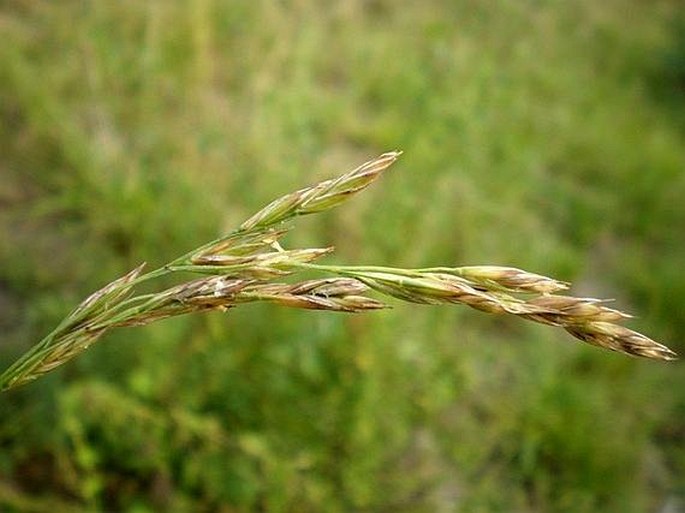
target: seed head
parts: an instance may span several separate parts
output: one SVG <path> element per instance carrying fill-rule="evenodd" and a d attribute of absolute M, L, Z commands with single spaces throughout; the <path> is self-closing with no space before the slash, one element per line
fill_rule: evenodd
<path fill-rule="evenodd" d="M 401 152 L 396 151 L 383 154 L 376 158 L 363 164 L 356 169 L 335 179 L 330 179 L 294 192 L 275 200 L 251 217 L 241 225 L 240 231 L 247 232 L 272 226 L 299 215 L 305 215 L 320 212 L 334 207 L 345 201 L 350 196 L 364 189 L 377 179 L 383 171 L 396 161 Z"/>
<path fill-rule="evenodd" d="M 471 266 L 453 269 L 455 273 L 477 284 L 479 284 L 489 289 L 496 290 L 499 288 L 512 292 L 517 292 L 552 293 L 569 288 L 567 283 L 512 267 L 488 266 Z"/>
<path fill-rule="evenodd" d="M 566 331 L 578 339 L 596 346 L 630 355 L 662 360 L 677 360 L 677 354 L 665 346 L 639 333 L 619 325 L 601 321 L 594 321 L 582 325 L 572 326 L 565 326 Z"/>

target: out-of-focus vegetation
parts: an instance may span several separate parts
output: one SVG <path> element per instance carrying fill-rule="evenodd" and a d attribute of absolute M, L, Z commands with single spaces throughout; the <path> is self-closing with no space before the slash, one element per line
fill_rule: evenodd
<path fill-rule="evenodd" d="M 617 298 L 617 306 L 641 314 L 632 325 L 682 353 L 685 328 L 685 110 L 683 22 L 677 22 L 679 1 L 471 1 L 221 2 L 216 0 L 99 2 L 20 0 L 0 5 L 0 353 L 3 368 L 47 332 L 88 293 L 143 261 L 158 265 L 227 231 L 272 197 L 345 170 L 382 151 L 400 147 L 406 154 L 383 181 L 339 210 L 304 222 L 290 237 L 291 244 L 336 244 L 336 261 L 405 266 L 510 264 L 577 283 L 573 293 Z M 587 347 L 552 329 L 489 316 L 461 308 L 398 305 L 394 310 L 360 316 L 294 311 L 258 305 L 113 333 L 63 370 L 0 398 L 0 509 L 5 511 L 438 512 L 646 512 L 682 503 L 685 489 L 685 376 L 682 365 L 637 360 Z"/>

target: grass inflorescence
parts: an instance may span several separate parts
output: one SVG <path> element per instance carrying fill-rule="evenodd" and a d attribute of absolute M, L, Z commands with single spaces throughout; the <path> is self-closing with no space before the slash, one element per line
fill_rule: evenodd
<path fill-rule="evenodd" d="M 442 267 L 419 269 L 402 269 L 389 267 L 324 265 L 313 262 L 332 252 L 332 248 L 283 249 L 279 241 L 290 229 L 288 222 L 299 216 L 322 212 L 340 204 L 375 181 L 402 153 L 396 151 L 385 153 L 338 177 L 296 191 L 275 200 L 241 224 L 237 230 L 188 253 L 153 271 L 143 274 L 143 264 L 89 296 L 48 335 L 20 358 L 0 376 L 0 389 L 7 390 L 31 381 L 78 355 L 112 328 L 138 326 L 169 317 L 211 310 L 227 310 L 242 304 L 261 301 L 297 308 L 355 313 L 386 308 L 386 304 L 368 295 L 370 290 L 408 302 L 422 304 L 459 303 L 491 314 L 507 314 L 535 322 L 562 328 L 577 339 L 599 347 L 631 355 L 661 360 L 675 360 L 676 354 L 668 348 L 643 335 L 617 324 L 631 316 L 606 306 L 604 301 L 556 294 L 569 288 L 568 283 L 511 267 L 493 266 Z M 135 285 L 176 273 L 196 273 L 204 276 L 155 293 L 133 295 Z M 281 281 L 304 271 L 316 271 L 328 277 L 290 283 Z"/>

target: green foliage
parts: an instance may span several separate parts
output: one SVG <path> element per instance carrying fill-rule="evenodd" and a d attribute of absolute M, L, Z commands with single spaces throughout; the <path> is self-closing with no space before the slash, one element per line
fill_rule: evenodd
<path fill-rule="evenodd" d="M 516 266 L 579 283 L 575 293 L 617 298 L 618 306 L 642 314 L 634 325 L 683 353 L 685 190 L 682 97 L 673 94 L 666 105 L 654 85 L 658 57 L 681 52 L 669 29 L 679 2 L 518 2 L 427 1 L 411 6 L 388 2 L 217 2 L 213 1 L 67 2 L 13 2 L 0 6 L 0 142 L 0 325 L 3 366 L 49 331 L 81 298 L 146 259 L 154 267 L 227 231 L 268 200 L 296 186 L 331 176 L 389 148 L 406 150 L 401 165 L 342 211 L 303 222 L 287 246 L 335 244 L 340 261 L 415 267 L 488 263 Z M 639 512 L 656 509 L 685 490 L 685 382 L 680 364 L 662 365 L 594 351 L 548 329 L 452 308 L 398 307 L 358 318 L 256 305 L 204 317 L 169 320 L 141 329 L 116 332 L 63 370 L 0 398 L 0 509 L 11 511 L 439 511 L 498 511 Z"/>

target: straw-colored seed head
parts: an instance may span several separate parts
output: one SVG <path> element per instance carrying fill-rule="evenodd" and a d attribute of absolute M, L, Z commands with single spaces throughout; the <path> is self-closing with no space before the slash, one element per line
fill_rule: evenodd
<path fill-rule="evenodd" d="M 332 208 L 343 202 L 351 195 L 363 190 L 380 176 L 399 156 L 401 152 L 395 151 L 386 153 L 361 165 L 356 169 L 335 179 L 327 180 L 306 188 L 299 190 L 275 200 L 247 220 L 241 225 L 240 230 L 245 232 L 278 224 L 287 219 L 295 216 L 311 214 Z"/>
<path fill-rule="evenodd" d="M 374 299 L 358 295 L 368 289 L 360 282 L 346 278 L 330 278 L 326 279 L 310 280 L 296 284 L 272 283 L 257 283 L 247 287 L 234 298 L 236 302 L 268 301 L 284 306 L 307 309 L 336 311 L 343 312 L 357 312 L 387 308 L 385 304 Z"/>
<path fill-rule="evenodd" d="M 546 307 L 556 311 L 556 315 L 563 318 L 560 322 L 564 319 L 568 322 L 575 322 L 600 321 L 611 322 L 631 318 L 632 316 L 623 312 L 602 305 L 603 301 L 591 298 L 579 298 L 567 296 L 545 295 L 527 301 L 528 304 Z"/>
<path fill-rule="evenodd" d="M 499 287 L 514 292 L 554 293 L 569 288 L 567 283 L 512 267 L 490 266 L 470 266 L 454 269 L 457 274 L 477 284 L 481 284 L 489 288 L 495 288 Z"/>
<path fill-rule="evenodd" d="M 564 328 L 572 335 L 583 341 L 606 349 L 636 356 L 662 360 L 676 360 L 678 355 L 665 346 L 639 333 L 624 327 L 606 322 L 598 321 L 576 326 L 568 326 Z"/>
<path fill-rule="evenodd" d="M 125 275 L 113 281 L 89 296 L 68 316 L 76 321 L 84 318 L 103 308 L 108 304 L 114 304 L 126 294 L 130 289 L 128 285 L 140 275 L 146 264 L 143 263 Z"/>

